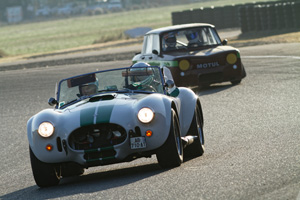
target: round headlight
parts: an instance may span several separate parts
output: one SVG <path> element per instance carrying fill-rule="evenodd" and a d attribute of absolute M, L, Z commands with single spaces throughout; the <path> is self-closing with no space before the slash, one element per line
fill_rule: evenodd
<path fill-rule="evenodd" d="M 49 122 L 44 122 L 40 124 L 38 130 L 39 135 L 43 137 L 50 137 L 54 132 L 54 126 Z"/>
<path fill-rule="evenodd" d="M 229 64 L 232 64 L 236 63 L 237 59 L 237 58 L 236 54 L 232 53 L 231 53 L 227 55 L 226 60 Z"/>
<path fill-rule="evenodd" d="M 187 60 L 182 60 L 179 62 L 179 66 L 180 70 L 184 71 L 188 70 L 190 66 L 190 62 Z"/>
<path fill-rule="evenodd" d="M 143 108 L 139 111 L 137 116 L 140 122 L 145 123 L 149 123 L 153 120 L 154 116 L 154 112 L 149 108 L 145 108 L 147 107 Z"/>

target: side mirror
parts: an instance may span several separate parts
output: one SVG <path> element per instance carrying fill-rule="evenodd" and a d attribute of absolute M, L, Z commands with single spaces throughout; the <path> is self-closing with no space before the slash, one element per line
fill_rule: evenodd
<path fill-rule="evenodd" d="M 173 88 L 175 85 L 174 81 L 172 80 L 167 80 L 165 84 L 165 87 L 169 88 Z"/>
<path fill-rule="evenodd" d="M 48 100 L 48 104 L 51 106 L 54 106 L 58 104 L 57 100 L 52 97 Z"/>
<path fill-rule="evenodd" d="M 223 45 L 227 45 L 228 44 L 228 40 L 226 39 L 225 38 L 222 42 Z"/>
<path fill-rule="evenodd" d="M 175 85 L 174 81 L 172 80 L 167 80 L 165 86 L 166 88 L 167 86 L 167 94 L 168 96 L 177 97 L 179 94 L 179 90 Z"/>
<path fill-rule="evenodd" d="M 163 56 L 162 55 L 158 53 L 158 51 L 154 49 L 153 51 L 152 49 L 152 53 L 158 56 L 163 58 Z"/>
<path fill-rule="evenodd" d="M 153 49 L 155 50 L 152 50 L 152 53 L 156 55 L 158 55 L 159 54 L 157 50 Z"/>

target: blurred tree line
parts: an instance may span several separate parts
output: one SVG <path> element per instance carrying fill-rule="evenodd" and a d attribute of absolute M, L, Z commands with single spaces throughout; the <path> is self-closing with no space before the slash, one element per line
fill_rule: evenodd
<path fill-rule="evenodd" d="M 42 5 L 47 5 L 51 7 L 57 6 L 61 6 L 67 3 L 76 2 L 82 2 L 87 4 L 87 5 L 95 3 L 102 1 L 111 1 L 109 0 L 0 0 L 0 11 L 5 10 L 6 7 L 21 6 L 25 7 L 29 5 L 31 5 L 34 7 L 39 7 Z M 164 1 L 158 0 L 121 0 L 121 1 L 124 5 L 129 4 L 127 5 L 136 4 L 148 4 L 155 3 L 168 5 L 169 4 L 177 4 L 194 2 L 191 0 L 162 0 Z"/>
<path fill-rule="evenodd" d="M 23 17 L 28 19 L 29 9 L 33 12 L 38 9 L 46 6 L 51 8 L 54 7 L 58 7 L 66 5 L 68 3 L 79 3 L 84 4 L 87 6 L 99 3 L 100 2 L 106 2 L 115 1 L 113 0 L 0 0 L 0 21 L 6 21 L 6 9 L 10 7 L 21 6 L 23 11 Z M 122 4 L 124 9 L 130 9 L 135 6 L 138 5 L 157 5 L 162 6 L 167 5 L 184 4 L 189 3 L 197 1 L 202 1 L 200 0 L 147 0 L 120 0 Z"/>

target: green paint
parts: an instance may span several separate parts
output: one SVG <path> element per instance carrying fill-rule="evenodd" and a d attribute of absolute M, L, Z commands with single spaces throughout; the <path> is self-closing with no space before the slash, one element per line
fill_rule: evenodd
<path fill-rule="evenodd" d="M 113 150 L 114 149 L 113 146 L 108 146 L 110 147 L 105 147 L 96 149 L 92 149 L 84 150 L 85 153 L 100 152 L 104 151 Z"/>
<path fill-rule="evenodd" d="M 164 61 L 156 60 L 152 60 L 148 62 L 146 61 L 142 61 L 145 62 L 151 65 L 152 66 L 159 66 L 174 67 L 178 67 L 178 61 Z M 138 61 L 133 61 L 133 65 L 134 64 L 138 62 L 141 62 L 142 60 Z"/>
<path fill-rule="evenodd" d="M 177 88 L 170 94 L 168 94 L 169 96 L 176 97 L 178 96 L 180 92 L 178 88 Z"/>
<path fill-rule="evenodd" d="M 96 106 L 94 107 L 88 108 L 81 110 L 80 115 L 80 123 L 81 127 L 84 126 L 93 125 L 95 117 L 96 117 L 96 124 L 103 123 L 109 123 L 112 111 L 114 105 L 109 104 L 111 105 L 102 105 L 98 106 L 98 109 Z M 99 105 L 98 102 L 96 105 Z"/>
<path fill-rule="evenodd" d="M 97 107 L 91 107 L 93 108 L 89 108 L 81 110 L 80 115 L 80 123 L 81 127 L 85 126 L 92 125 L 94 121 L 94 115 L 96 108 Z"/>
<path fill-rule="evenodd" d="M 107 157 L 94 159 L 86 160 L 87 163 L 98 161 L 105 160 L 110 160 L 117 159 L 113 156 L 109 157 Z"/>
<path fill-rule="evenodd" d="M 114 105 L 102 105 L 98 107 L 98 110 L 96 114 L 97 116 L 96 120 L 96 124 L 103 123 L 109 123 L 111 115 Z"/>
<path fill-rule="evenodd" d="M 103 160 L 108 160 L 115 159 L 115 156 L 110 156 L 112 157 L 105 157 L 101 159 Z"/>
<path fill-rule="evenodd" d="M 162 61 L 162 65 L 168 67 L 178 67 L 178 61 Z"/>

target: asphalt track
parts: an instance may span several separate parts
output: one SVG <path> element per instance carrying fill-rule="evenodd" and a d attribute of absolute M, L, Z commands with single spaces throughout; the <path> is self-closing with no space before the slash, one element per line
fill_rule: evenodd
<path fill-rule="evenodd" d="M 48 108 L 47 101 L 49 97 L 54 96 L 55 83 L 61 79 L 69 76 L 97 70 L 130 65 L 130 60 L 78 64 L 0 71 L 0 145 L 1 155 L 0 164 L 1 170 L 0 199 L 148 199 L 273 199 L 300 199 L 300 133 L 300 43 L 295 44 L 279 44 L 240 48 L 243 61 L 247 72 L 247 76 L 240 85 L 233 86 L 228 83 L 216 84 L 205 90 L 196 90 L 201 100 L 205 118 L 206 152 L 202 157 L 185 161 L 180 167 L 169 170 L 163 170 L 158 166 L 155 156 L 126 163 L 99 167 L 89 168 L 83 176 L 65 179 L 56 187 L 40 189 L 35 185 L 30 166 L 26 128 L 26 122 L 30 117 L 44 108 Z"/>

